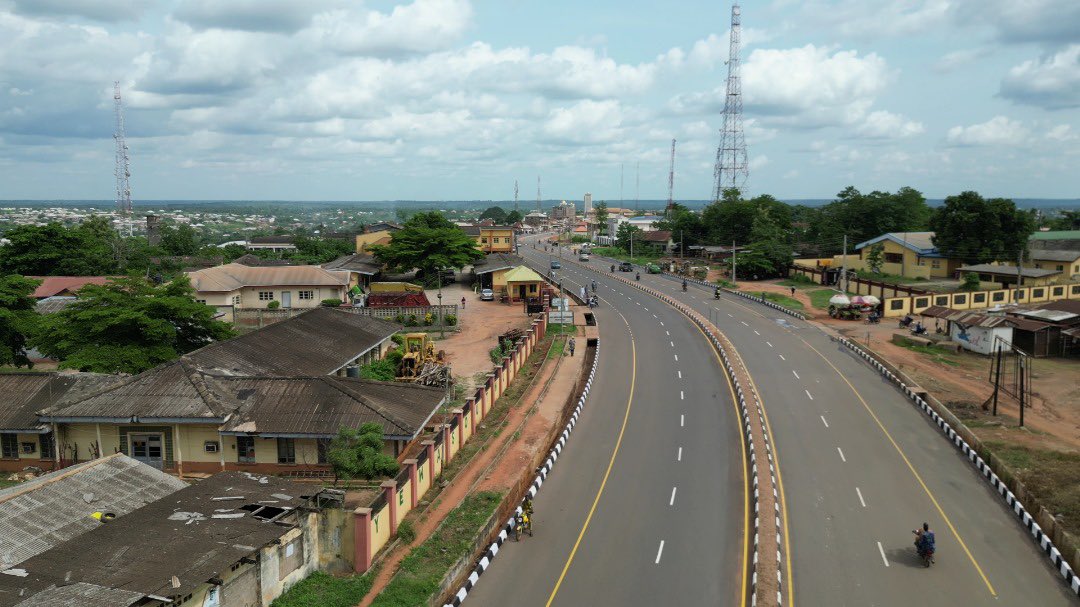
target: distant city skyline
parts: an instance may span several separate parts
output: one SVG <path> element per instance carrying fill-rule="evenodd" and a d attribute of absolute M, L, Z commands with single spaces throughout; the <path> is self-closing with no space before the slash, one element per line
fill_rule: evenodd
<path fill-rule="evenodd" d="M 479 3 L 460 0 L 355 3 L 342 0 L 163 0 L 155 3 L 130 0 L 0 0 L 0 196 L 12 199 L 107 199 L 113 196 L 112 82 L 118 80 L 124 96 L 133 200 L 363 201 L 512 200 L 515 180 L 528 185 L 542 175 L 544 199 L 619 201 L 621 168 L 627 206 L 632 206 L 636 165 L 640 163 L 640 199 L 666 200 L 670 139 L 678 139 L 675 200 L 702 200 L 709 195 L 721 117 L 730 3 L 692 1 L 639 6 L 613 2 Z M 829 199 L 849 184 L 867 192 L 911 186 L 936 199 L 971 189 L 992 197 L 1075 199 L 1080 193 L 1080 5 L 1074 0 L 1019 3 L 1001 0 L 776 0 L 743 3 L 743 70 L 751 195 L 768 193 L 782 199 Z M 536 204 L 522 186 L 521 209 Z"/>

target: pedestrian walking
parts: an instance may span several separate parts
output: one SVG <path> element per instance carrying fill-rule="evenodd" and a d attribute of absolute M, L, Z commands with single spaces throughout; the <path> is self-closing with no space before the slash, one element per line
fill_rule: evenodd
<path fill-rule="evenodd" d="M 580 296 L 582 300 L 585 300 L 587 296 L 587 291 L 585 286 L 580 287 Z"/>
<path fill-rule="evenodd" d="M 792 298 L 793 297 L 795 296 L 796 288 L 797 287 L 792 286 L 790 289 L 791 293 Z"/>
<path fill-rule="evenodd" d="M 466 304 L 466 298 L 463 296 L 461 299 L 461 305 L 462 309 L 464 309 Z"/>
<path fill-rule="evenodd" d="M 575 346 L 576 348 L 576 343 L 575 338 L 571 337 L 568 344 L 570 355 L 572 357 L 574 356 Z"/>

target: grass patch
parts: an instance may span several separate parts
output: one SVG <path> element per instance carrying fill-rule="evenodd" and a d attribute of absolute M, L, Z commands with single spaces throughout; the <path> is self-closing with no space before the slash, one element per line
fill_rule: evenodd
<path fill-rule="evenodd" d="M 575 325 L 566 323 L 553 323 L 548 325 L 545 335 L 575 334 L 577 333 L 577 328 Z"/>
<path fill-rule="evenodd" d="M 810 291 L 808 295 L 811 301 L 813 307 L 821 309 L 828 309 L 829 305 L 829 299 L 839 291 L 831 289 L 819 289 L 814 291 Z"/>
<path fill-rule="evenodd" d="M 476 536 L 482 526 L 498 507 L 502 497 L 502 492 L 485 491 L 466 497 L 462 504 L 450 512 L 447 517 L 431 537 L 415 549 L 401 562 L 400 569 L 383 591 L 373 600 L 372 607 L 410 607 L 426 604 L 437 590 L 444 575 L 457 560 L 470 553 Z"/>
<path fill-rule="evenodd" d="M 924 355 L 932 359 L 932 362 L 939 364 L 944 364 L 952 366 L 960 366 L 960 362 L 956 358 L 956 353 L 953 351 L 940 346 L 915 344 L 909 342 L 907 343 L 897 344 L 910 350 Z"/>
<path fill-rule="evenodd" d="M 566 341 L 562 339 L 558 339 L 553 342 L 552 346 L 547 355 L 547 359 L 554 359 L 562 356 L 563 354 L 566 343 Z"/>
<path fill-rule="evenodd" d="M 795 299 L 785 295 L 771 292 L 760 292 L 760 294 L 763 298 L 788 308 L 796 310 L 800 310 L 804 309 L 803 303 Z"/>
<path fill-rule="evenodd" d="M 361 575 L 338 577 L 317 570 L 304 579 L 298 582 L 271 603 L 271 607 L 352 607 L 360 602 L 371 589 L 377 570 L 373 570 Z"/>
<path fill-rule="evenodd" d="M 1063 515 L 1065 528 L 1072 533 L 1080 533 L 1080 454 L 1028 448 L 999 441 L 988 441 L 983 443 L 1009 467 L 1016 476 L 1053 515 Z"/>
<path fill-rule="evenodd" d="M 797 275 L 791 278 L 779 281 L 776 283 L 783 286 L 794 287 L 804 289 L 820 287 L 820 284 L 807 277 L 801 275 Z"/>
<path fill-rule="evenodd" d="M 18 484 L 23 481 L 15 481 L 9 480 L 5 477 L 0 478 L 0 489 L 2 489 L 13 486 Z"/>

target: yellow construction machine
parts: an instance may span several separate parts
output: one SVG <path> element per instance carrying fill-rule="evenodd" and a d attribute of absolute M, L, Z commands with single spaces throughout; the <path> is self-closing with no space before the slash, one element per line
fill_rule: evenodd
<path fill-rule="evenodd" d="M 422 379 L 445 366 L 445 352 L 441 350 L 436 353 L 434 343 L 428 339 L 428 334 L 421 332 L 404 334 L 404 352 L 398 372 L 398 380 L 415 381 Z"/>

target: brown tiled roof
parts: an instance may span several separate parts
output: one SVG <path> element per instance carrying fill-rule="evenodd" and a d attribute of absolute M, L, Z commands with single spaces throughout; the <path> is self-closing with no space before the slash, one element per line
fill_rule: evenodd
<path fill-rule="evenodd" d="M 363 423 L 374 422 L 382 425 L 384 436 L 402 439 L 413 439 L 442 403 L 445 397 L 445 390 L 413 384 L 325 376 L 302 378 L 217 378 L 212 380 L 218 390 L 225 391 L 246 403 L 221 429 L 228 433 L 257 433 L 263 436 L 334 437 L 342 426 L 357 428 Z"/>
<path fill-rule="evenodd" d="M 187 486 L 182 480 L 121 454 L 114 454 L 56 471 L 0 491 L 0 509 L 7 514 L 0 518 L 0 570 L 15 565 L 70 539 L 100 526 L 100 522 L 90 516 L 96 511 L 103 511 L 122 516 Z"/>
<path fill-rule="evenodd" d="M 643 237 L 644 240 L 650 242 L 657 242 L 666 243 L 671 239 L 672 231 L 662 230 L 657 230 L 655 231 L 650 231 L 644 232 Z"/>
<path fill-rule="evenodd" d="M 253 254 L 249 253 L 237 258 L 232 263 L 238 264 L 250 267 L 274 267 L 299 265 L 288 259 L 265 259 Z"/>
<path fill-rule="evenodd" d="M 1040 309 L 1061 311 L 1066 312 L 1070 312 L 1076 314 L 1080 314 L 1080 300 L 1074 300 L 1060 300 L 1038 304 L 1036 307 Z"/>
<path fill-rule="evenodd" d="M 390 338 L 399 328 L 397 324 L 338 308 L 320 307 L 232 339 L 211 344 L 183 356 L 192 366 L 219 374 L 258 376 L 271 375 L 292 375 L 313 376 L 333 373 L 361 354 Z"/>
<path fill-rule="evenodd" d="M 507 269 L 525 264 L 524 259 L 517 255 L 502 253 L 491 253 L 473 263 L 473 272 L 478 275 L 492 272 L 503 269 Z"/>
<path fill-rule="evenodd" d="M 340 286 L 348 283 L 348 276 L 342 273 L 334 273 L 315 266 L 251 267 L 236 263 L 224 265 L 188 273 L 193 288 L 198 292 L 230 292 L 244 287 L 263 286 L 273 287 L 296 286 Z"/>
<path fill-rule="evenodd" d="M 373 308 L 382 307 L 425 307 L 431 305 L 425 293 L 403 292 L 390 293 L 382 292 L 368 294 L 366 301 L 366 305 Z"/>
<path fill-rule="evenodd" d="M 85 582 L 101 587 L 167 597 L 183 596 L 225 572 L 234 564 L 280 538 L 296 526 L 295 510 L 309 503 L 308 497 L 319 489 L 277 477 L 256 475 L 246 472 L 222 472 L 173 493 L 20 563 L 26 576 L 0 575 L 0 606 L 13 605 L 24 599 L 19 592 L 31 596 L 54 586 Z M 283 509 L 275 522 L 267 522 L 277 511 L 251 512 L 261 506 Z M 180 581 L 177 588 L 170 583 L 173 577 Z"/>
<path fill-rule="evenodd" d="M 112 277 L 102 276 L 28 276 L 27 278 L 42 281 L 32 294 L 33 298 L 43 298 L 65 293 L 74 295 L 77 290 L 88 284 L 103 285 L 111 281 Z"/>
<path fill-rule="evenodd" d="M 37 412 L 49 407 L 68 404 L 104 387 L 123 381 L 124 376 L 83 373 L 43 373 L 19 372 L 0 374 L 0 427 L 0 431 L 11 431 L 20 430 L 30 433 L 37 432 L 42 425 L 38 418 Z"/>
<path fill-rule="evenodd" d="M 461 226 L 461 228 L 467 235 L 472 236 L 480 236 L 481 227 L 477 225 L 471 225 L 467 226 Z"/>
<path fill-rule="evenodd" d="M 382 264 L 376 261 L 372 255 L 363 253 L 344 256 L 322 265 L 323 268 L 329 270 L 345 270 L 370 275 L 378 274 L 382 269 Z"/>

